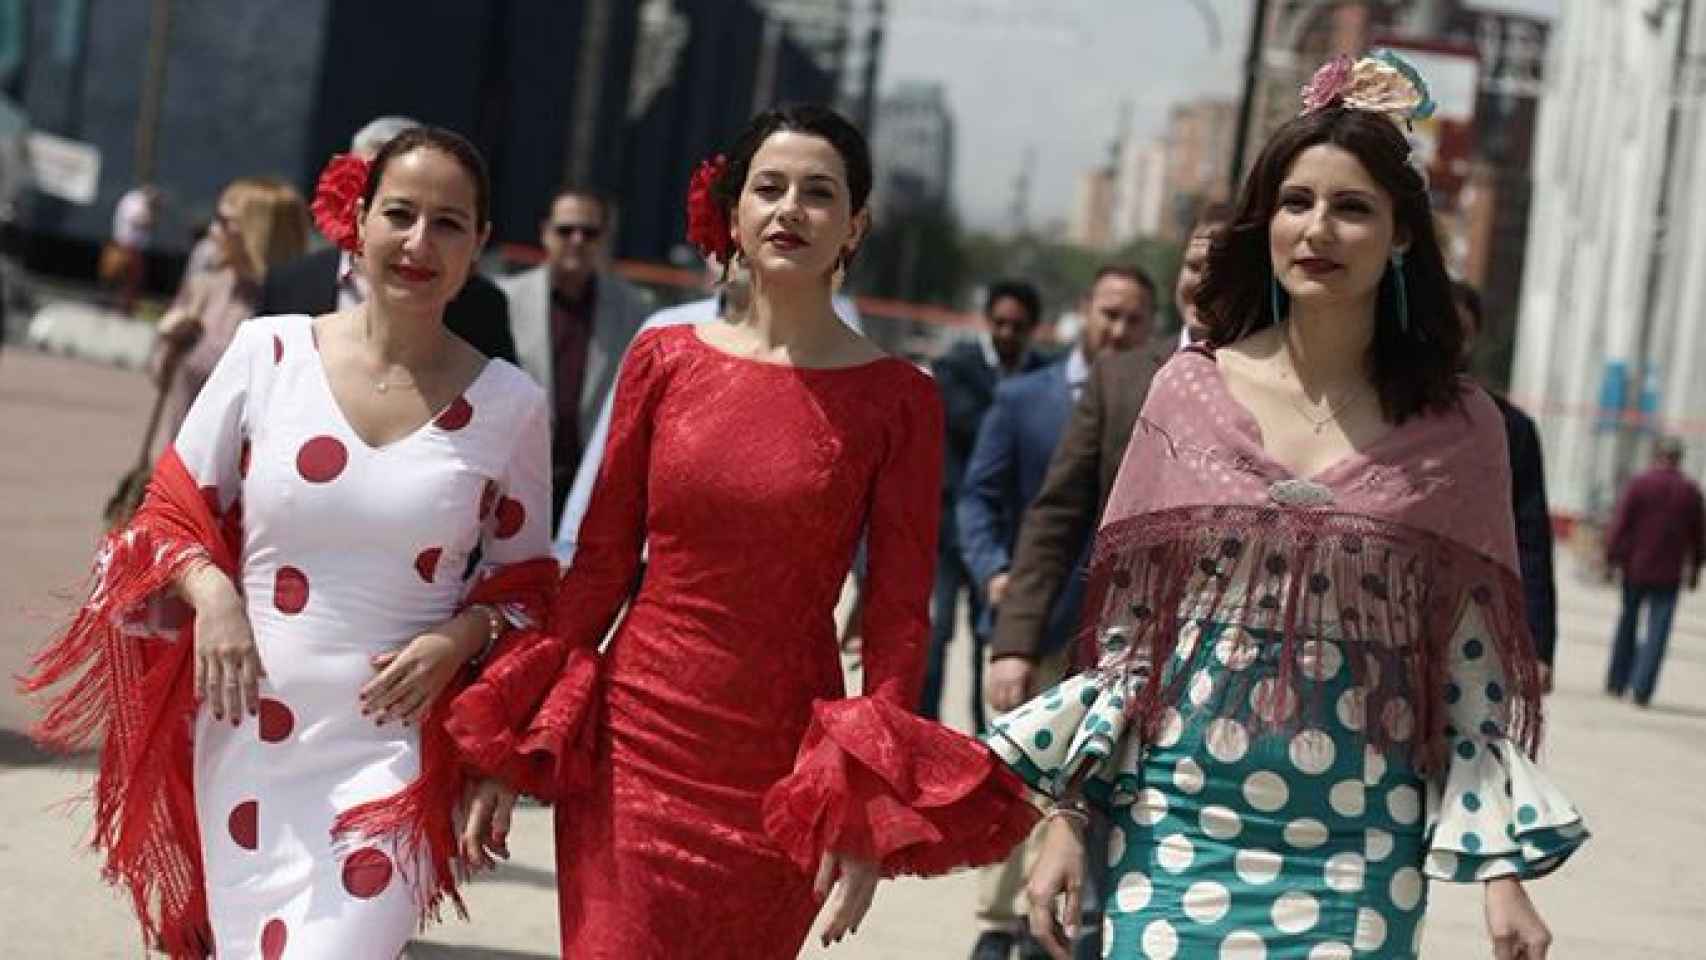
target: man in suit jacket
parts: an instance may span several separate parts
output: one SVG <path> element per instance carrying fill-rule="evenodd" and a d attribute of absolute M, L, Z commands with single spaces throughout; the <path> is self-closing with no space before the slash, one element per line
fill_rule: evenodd
<path fill-rule="evenodd" d="M 1077 566 L 1109 495 L 1153 377 L 1175 350 L 1175 342 L 1162 338 L 1141 349 L 1108 355 L 1095 365 L 1037 495 L 1023 518 L 1000 616 L 996 621 L 991 643 L 992 661 L 985 693 L 992 708 L 1001 713 L 1018 706 L 1044 686 L 1037 665 L 1047 639 L 1050 614 L 1062 593 L 1082 576 Z M 1207 331 L 1193 304 L 1214 235 L 1231 215 L 1225 204 L 1211 204 L 1201 212 L 1186 247 L 1174 290 L 1174 309 L 1181 318 L 1185 344 Z"/>
<path fill-rule="evenodd" d="M 1010 559 L 1023 514 L 1043 484 L 1044 476 L 1073 409 L 1075 397 L 1090 383 L 1092 364 L 1099 357 L 1128 351 L 1148 339 L 1156 312 L 1155 283 L 1139 267 L 1110 265 L 1099 270 L 1079 308 L 1085 321 L 1079 344 L 1060 360 L 1038 370 L 1010 378 L 997 386 L 992 406 L 982 421 L 957 503 L 959 541 L 965 565 L 981 588 L 987 605 L 977 633 L 988 635 L 990 619 L 1002 619 Z M 1006 959 L 1023 915 L 1016 903 L 1023 881 L 1024 851 L 1017 851 L 1004 863 L 983 869 L 978 912 L 984 929 L 972 954 L 974 960 Z M 1083 590 L 1068 588 L 1050 612 L 1043 656 L 1048 683 L 1065 675 L 1068 642 L 1078 617 Z"/>
<path fill-rule="evenodd" d="M 357 306 L 367 298 L 367 284 L 349 254 L 333 247 L 311 252 L 267 272 L 257 307 L 257 315 L 303 314 L 314 316 Z M 510 333 L 507 304 L 497 289 L 488 279 L 474 273 L 455 299 L 446 306 L 445 326 L 485 355 L 514 362 L 517 356 Z M 371 160 L 390 139 L 421 124 L 405 117 L 380 117 L 365 125 L 353 138 L 349 152 Z"/>
<path fill-rule="evenodd" d="M 622 355 L 651 311 L 647 296 L 605 266 L 603 253 L 611 219 L 609 205 L 600 194 L 570 185 L 558 190 L 541 225 L 541 242 L 546 254 L 545 263 L 499 282 L 509 300 L 511 323 L 521 365 L 547 392 L 553 404 L 553 524 L 559 521 L 585 446 L 595 431 L 599 410 L 612 387 Z"/>
<path fill-rule="evenodd" d="M 946 649 L 953 637 L 961 593 L 967 593 L 973 625 L 981 619 L 982 598 L 961 557 L 955 518 L 955 502 L 983 416 L 992 402 L 995 388 L 1003 378 L 1037 369 L 1048 361 L 1031 350 L 1030 343 L 1041 316 L 1041 299 L 1034 286 L 1023 281 L 1007 280 L 991 284 L 985 303 L 985 329 L 976 340 L 954 345 L 930 365 L 945 407 L 945 447 L 937 570 L 931 610 L 932 640 L 919 712 L 930 720 L 939 718 Z M 974 636 L 972 663 L 978 682 L 972 690 L 972 713 L 977 728 L 983 727 L 983 699 L 980 692 L 983 654 L 982 640 Z"/>
<path fill-rule="evenodd" d="M 1545 485 L 1543 457 L 1537 427 L 1533 419 L 1495 391 L 1488 391 L 1505 420 L 1512 477 L 1512 497 L 1518 547 L 1519 570 L 1525 597 L 1525 612 L 1541 668 L 1542 688 L 1550 692 L 1557 633 L 1555 579 L 1553 565 L 1554 540 Z M 1452 285 L 1458 315 L 1464 329 L 1465 360 L 1483 327 L 1482 305 L 1478 290 L 1459 280 Z"/>

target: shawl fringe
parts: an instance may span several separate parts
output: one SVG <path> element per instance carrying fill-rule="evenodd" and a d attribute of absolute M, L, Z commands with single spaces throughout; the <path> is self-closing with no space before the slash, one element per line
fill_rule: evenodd
<path fill-rule="evenodd" d="M 1359 695 L 1368 738 L 1375 747 L 1404 755 L 1422 773 L 1443 770 L 1448 760 L 1447 678 L 1453 637 L 1462 618 L 1478 611 L 1485 628 L 1485 645 L 1502 665 L 1509 692 L 1504 704 L 1507 736 L 1532 756 L 1539 747 L 1541 725 L 1539 673 L 1526 626 L 1521 582 L 1509 568 L 1450 539 L 1395 522 L 1346 513 L 1243 505 L 1183 506 L 1126 517 L 1104 525 L 1097 538 L 1079 638 L 1081 662 L 1094 664 L 1100 631 L 1121 625 L 1129 631 L 1132 654 L 1155 666 L 1127 708 L 1148 739 L 1157 736 L 1169 707 L 1179 702 L 1192 671 L 1166 669 L 1192 621 L 1230 623 L 1244 631 L 1229 642 L 1248 648 L 1197 649 L 1191 656 L 1277 657 L 1277 685 L 1259 689 L 1236 670 L 1214 694 L 1213 709 L 1267 731 L 1298 730 L 1336 705 L 1323 704 L 1323 651 L 1311 640 L 1340 639 Z"/>
<path fill-rule="evenodd" d="M 210 560 L 229 574 L 235 570 L 235 516 L 217 517 L 174 450 L 167 450 L 157 465 L 140 508 L 129 526 L 106 535 L 98 552 L 90 595 L 69 626 L 33 658 L 31 673 L 19 679 L 22 692 L 36 694 L 66 683 L 48 702 L 31 736 L 46 749 L 64 754 L 97 747 L 100 761 L 91 792 L 94 811 L 91 847 L 104 854 L 103 879 L 128 891 L 146 942 L 175 959 L 206 957 L 212 950 L 192 783 L 193 618 L 184 602 L 167 594 L 178 576 L 195 561 Z"/>

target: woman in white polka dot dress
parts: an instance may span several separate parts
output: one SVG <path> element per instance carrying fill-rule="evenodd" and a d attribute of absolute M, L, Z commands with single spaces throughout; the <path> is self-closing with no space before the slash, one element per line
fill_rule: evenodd
<path fill-rule="evenodd" d="M 1580 815 L 1530 761 L 1539 736 L 1539 682 L 1522 615 L 1502 418 L 1488 396 L 1456 372 L 1461 340 L 1426 195 L 1398 123 L 1425 112 L 1426 89 L 1402 61 L 1382 57 L 1330 63 L 1306 92 L 1306 111 L 1274 134 L 1246 181 L 1235 221 L 1215 243 L 1197 305 L 1214 326 L 1206 345 L 1180 354 L 1157 375 L 1098 533 L 1086 610 L 1101 635 L 1097 666 L 996 721 L 991 746 L 1056 804 L 1032 881 L 1032 929 L 1059 958 L 1067 956 L 1057 916 L 1077 917 L 1076 882 L 1083 868 L 1082 823 L 1092 802 L 1112 819 L 1106 941 L 1113 958 L 1296 960 L 1415 957 L 1420 949 L 1428 879 L 1483 883 L 1496 957 L 1540 960 L 1551 938 L 1521 884 L 1555 870 L 1587 837 Z"/>
<path fill-rule="evenodd" d="M 440 761 L 423 743 L 438 733 L 439 696 L 514 617 L 544 609 L 556 572 L 548 557 L 547 413 L 542 391 L 518 368 L 485 357 L 443 328 L 443 308 L 466 280 L 488 231 L 484 163 L 460 136 L 431 129 L 403 133 L 357 174 L 347 200 L 360 216 L 350 235 L 372 291 L 364 305 L 332 315 L 267 317 L 244 322 L 192 408 L 136 522 L 106 545 L 99 584 L 76 627 L 46 655 L 38 686 L 65 677 L 80 643 L 102 688 L 76 687 L 48 715 L 47 733 L 69 741 L 80 716 L 106 725 L 96 840 L 109 853 L 109 873 L 130 886 L 148 938 L 177 958 L 394 958 L 441 896 L 454 893 L 443 842 L 424 847 L 364 836 L 334 839 L 342 815 L 379 809 L 417 783 L 430 807 Z M 102 629 L 176 587 L 194 610 L 182 636 L 138 619 L 126 637 Z M 533 608 L 469 602 L 524 567 L 545 570 Z M 447 826 L 448 808 L 415 811 Z"/>

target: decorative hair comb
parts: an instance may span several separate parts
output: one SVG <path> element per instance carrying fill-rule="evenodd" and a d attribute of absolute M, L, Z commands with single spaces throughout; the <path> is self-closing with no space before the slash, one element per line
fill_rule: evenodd
<path fill-rule="evenodd" d="M 1303 105 L 1300 115 L 1307 115 L 1332 106 L 1381 114 L 1408 129 L 1413 121 L 1429 118 L 1436 108 L 1425 81 L 1412 65 L 1391 51 L 1382 49 L 1355 61 L 1347 55 L 1340 55 L 1324 63 L 1301 90 Z"/>

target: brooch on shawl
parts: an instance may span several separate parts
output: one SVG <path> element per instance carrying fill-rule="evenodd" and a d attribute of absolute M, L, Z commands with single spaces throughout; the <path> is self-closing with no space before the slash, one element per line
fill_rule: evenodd
<path fill-rule="evenodd" d="M 1323 485 L 1307 479 L 1286 479 L 1271 483 L 1268 491 L 1270 499 L 1281 505 L 1301 507 L 1324 506 L 1332 503 L 1335 498 L 1331 490 Z"/>

